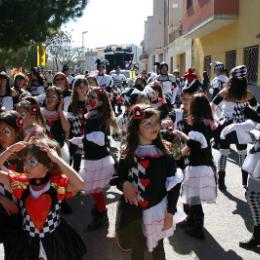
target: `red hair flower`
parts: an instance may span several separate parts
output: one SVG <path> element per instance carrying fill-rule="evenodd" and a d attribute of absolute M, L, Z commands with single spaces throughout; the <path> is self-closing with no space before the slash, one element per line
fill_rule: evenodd
<path fill-rule="evenodd" d="M 144 110 L 138 106 L 135 106 L 135 107 L 132 112 L 132 118 L 134 119 L 141 120 L 145 118 L 146 114 Z"/>
<path fill-rule="evenodd" d="M 104 93 L 104 89 L 100 87 L 95 89 L 96 93 L 100 95 Z"/>
<path fill-rule="evenodd" d="M 37 105 L 32 105 L 29 110 L 29 111 L 31 115 L 36 115 L 38 113 L 39 109 Z"/>
<path fill-rule="evenodd" d="M 23 126 L 23 119 L 20 115 L 16 120 L 16 125 L 18 128 L 22 128 Z"/>

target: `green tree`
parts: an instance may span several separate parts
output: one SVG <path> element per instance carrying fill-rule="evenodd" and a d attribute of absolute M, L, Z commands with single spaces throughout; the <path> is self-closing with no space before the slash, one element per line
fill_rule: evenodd
<path fill-rule="evenodd" d="M 56 68 L 57 71 L 60 63 L 61 64 L 63 63 L 63 59 L 62 57 L 66 55 L 66 53 L 70 50 L 71 36 L 68 32 L 59 30 L 56 34 L 51 36 L 46 39 L 45 43 L 47 50 L 48 53 L 50 54 L 54 61 Z"/>
<path fill-rule="evenodd" d="M 65 23 L 70 19 L 82 16 L 84 9 L 87 4 L 88 0 L 46 0 L 42 1 L 32 0 L 0 0 L 0 45 L 2 49 L 18 49 L 22 47 L 30 45 L 33 43 L 44 42 L 47 38 L 56 33 L 63 23 Z"/>

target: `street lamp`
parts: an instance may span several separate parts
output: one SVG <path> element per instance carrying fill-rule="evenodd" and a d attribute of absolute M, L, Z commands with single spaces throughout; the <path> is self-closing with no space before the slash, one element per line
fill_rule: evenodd
<path fill-rule="evenodd" d="M 82 47 L 84 50 L 84 35 L 88 33 L 88 31 L 83 31 L 82 34 Z"/>
<path fill-rule="evenodd" d="M 88 33 L 88 31 L 83 31 L 82 34 L 82 58 L 83 56 L 82 61 L 82 72 L 84 69 L 84 64 L 85 66 L 84 62 L 85 60 L 85 56 L 84 49 L 85 49 L 84 42 L 84 35 Z"/>

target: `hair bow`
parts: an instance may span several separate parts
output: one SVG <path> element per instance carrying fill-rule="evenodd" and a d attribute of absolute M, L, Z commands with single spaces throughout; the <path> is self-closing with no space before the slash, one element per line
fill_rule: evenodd
<path fill-rule="evenodd" d="M 133 109 L 132 114 L 132 118 L 134 119 L 141 120 L 145 118 L 146 114 L 144 110 L 138 106 L 137 106 Z"/>

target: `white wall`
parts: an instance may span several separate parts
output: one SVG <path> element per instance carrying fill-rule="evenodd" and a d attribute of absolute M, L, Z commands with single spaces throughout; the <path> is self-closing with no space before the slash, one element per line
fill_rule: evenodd
<path fill-rule="evenodd" d="M 192 67 L 192 39 L 188 39 L 183 37 L 180 37 L 178 38 L 168 46 L 167 50 L 166 61 L 169 65 L 169 69 L 170 67 L 170 60 L 172 56 L 173 58 L 173 70 L 177 68 L 176 60 L 176 56 L 181 54 L 184 53 L 185 53 L 185 70 L 187 71 L 188 68 Z"/>

